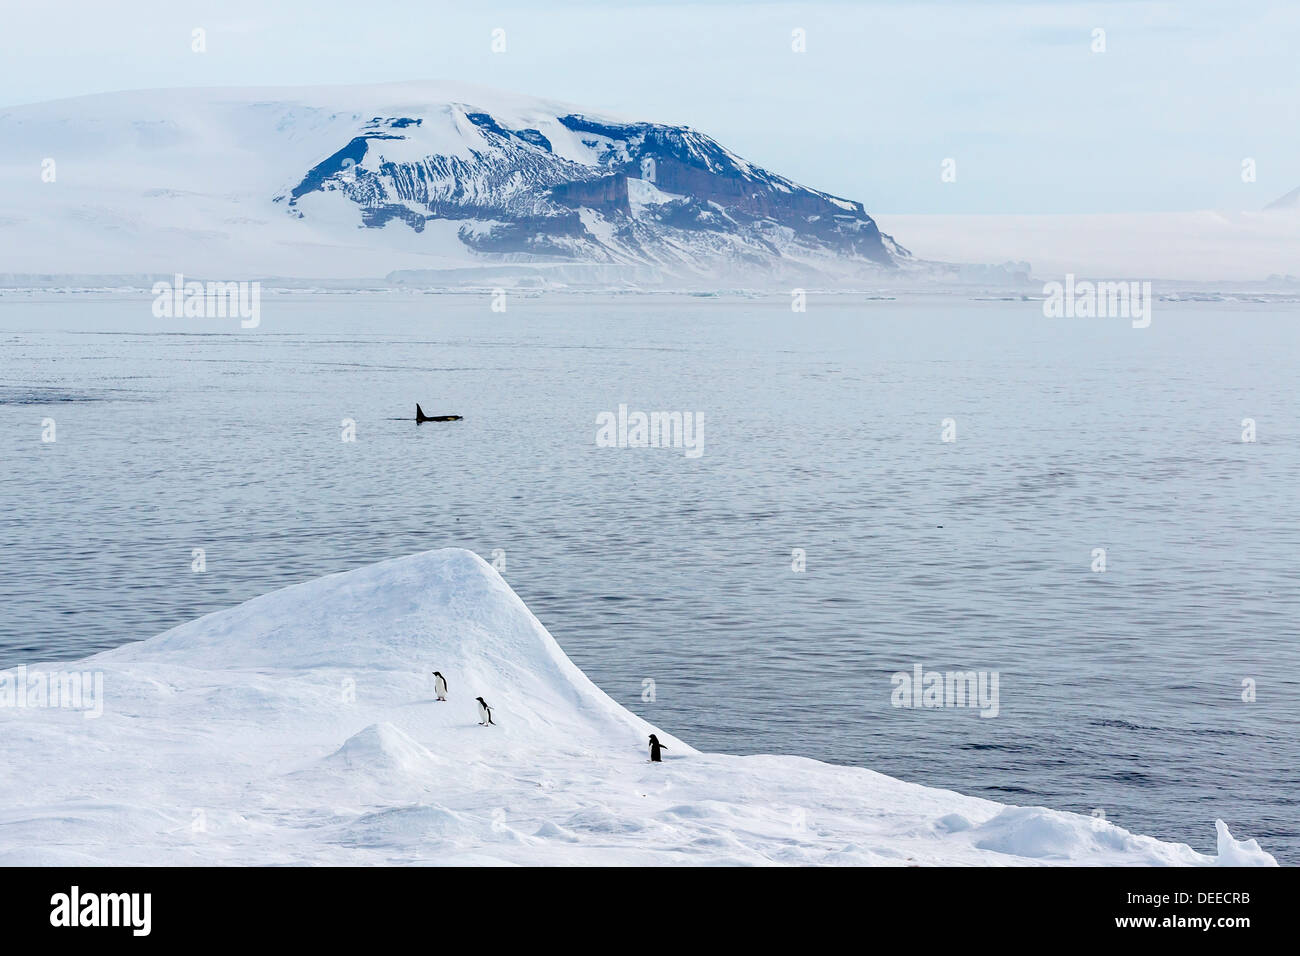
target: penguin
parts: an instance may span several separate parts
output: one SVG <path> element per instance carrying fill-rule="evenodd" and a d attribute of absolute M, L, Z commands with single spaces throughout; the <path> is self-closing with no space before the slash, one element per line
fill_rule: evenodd
<path fill-rule="evenodd" d="M 484 726 L 489 725 L 494 725 L 492 718 L 492 711 L 481 696 L 476 698 L 479 706 L 480 725 Z"/>
<path fill-rule="evenodd" d="M 436 699 L 439 701 L 447 701 L 447 683 L 445 677 L 438 671 L 432 672 L 435 679 L 435 687 Z"/>
<path fill-rule="evenodd" d="M 662 745 L 655 734 L 649 735 L 650 758 L 650 762 L 661 762 L 661 749 L 667 749 L 666 745 Z"/>

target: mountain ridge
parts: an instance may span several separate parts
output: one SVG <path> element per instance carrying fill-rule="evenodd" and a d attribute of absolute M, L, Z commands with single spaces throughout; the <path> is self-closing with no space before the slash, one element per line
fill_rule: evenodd
<path fill-rule="evenodd" d="M 811 188 L 753 164 L 690 126 L 625 119 L 557 102 L 456 84 L 414 82 L 357 87 L 174 89 L 101 94 L 0 110 L 0 239 L 13 271 L 38 273 L 269 272 L 292 276 L 362 276 L 484 265 L 594 265 L 673 282 L 819 279 L 829 283 L 888 275 L 911 262 L 910 254 L 881 231 L 862 203 Z M 57 177 L 34 190 L 33 154 L 57 163 Z"/>

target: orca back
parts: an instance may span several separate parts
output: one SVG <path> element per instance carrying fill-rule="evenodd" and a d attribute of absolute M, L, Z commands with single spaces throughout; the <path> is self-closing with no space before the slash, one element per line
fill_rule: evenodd
<path fill-rule="evenodd" d="M 462 420 L 462 416 L 456 415 L 434 416 L 427 416 L 417 402 L 417 409 L 416 420 L 417 424 L 425 422 L 438 422 L 457 421 Z"/>

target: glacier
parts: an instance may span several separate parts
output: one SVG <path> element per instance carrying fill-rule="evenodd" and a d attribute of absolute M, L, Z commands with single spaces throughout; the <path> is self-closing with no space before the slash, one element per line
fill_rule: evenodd
<path fill-rule="evenodd" d="M 65 707 L 0 706 L 0 757 L 9 771 L 0 783 L 0 865 L 403 864 L 454 865 L 705 865 L 1273 865 L 1275 860 L 1252 840 L 1237 841 L 1218 820 L 1216 855 L 1130 833 L 1103 820 L 1037 807 L 1010 806 L 904 782 L 863 768 L 831 765 L 796 756 L 707 754 L 623 708 L 588 679 L 493 568 L 469 551 L 444 548 L 304 582 L 76 663 L 27 664 L 27 671 L 92 673 L 103 677 L 102 713 L 97 717 Z M 663 764 L 648 763 L 645 739 L 653 731 L 668 747 Z M 497 727 L 478 726 L 474 697 L 483 695 L 493 707 Z M 431 671 L 447 675 L 450 700 L 435 702 Z M 13 688 L 14 670 L 0 675 Z"/>

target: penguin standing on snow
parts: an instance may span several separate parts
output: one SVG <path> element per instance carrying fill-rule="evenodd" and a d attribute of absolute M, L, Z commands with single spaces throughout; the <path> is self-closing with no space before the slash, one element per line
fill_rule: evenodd
<path fill-rule="evenodd" d="M 435 679 L 435 687 L 436 699 L 439 701 L 447 701 L 447 684 L 445 678 L 439 671 L 432 672 Z"/>
<path fill-rule="evenodd" d="M 661 749 L 667 749 L 666 745 L 662 745 L 655 734 L 649 735 L 650 758 L 650 762 L 661 762 Z"/>
<path fill-rule="evenodd" d="M 494 725 L 492 718 L 492 711 L 481 696 L 476 698 L 479 706 L 480 725 Z"/>

